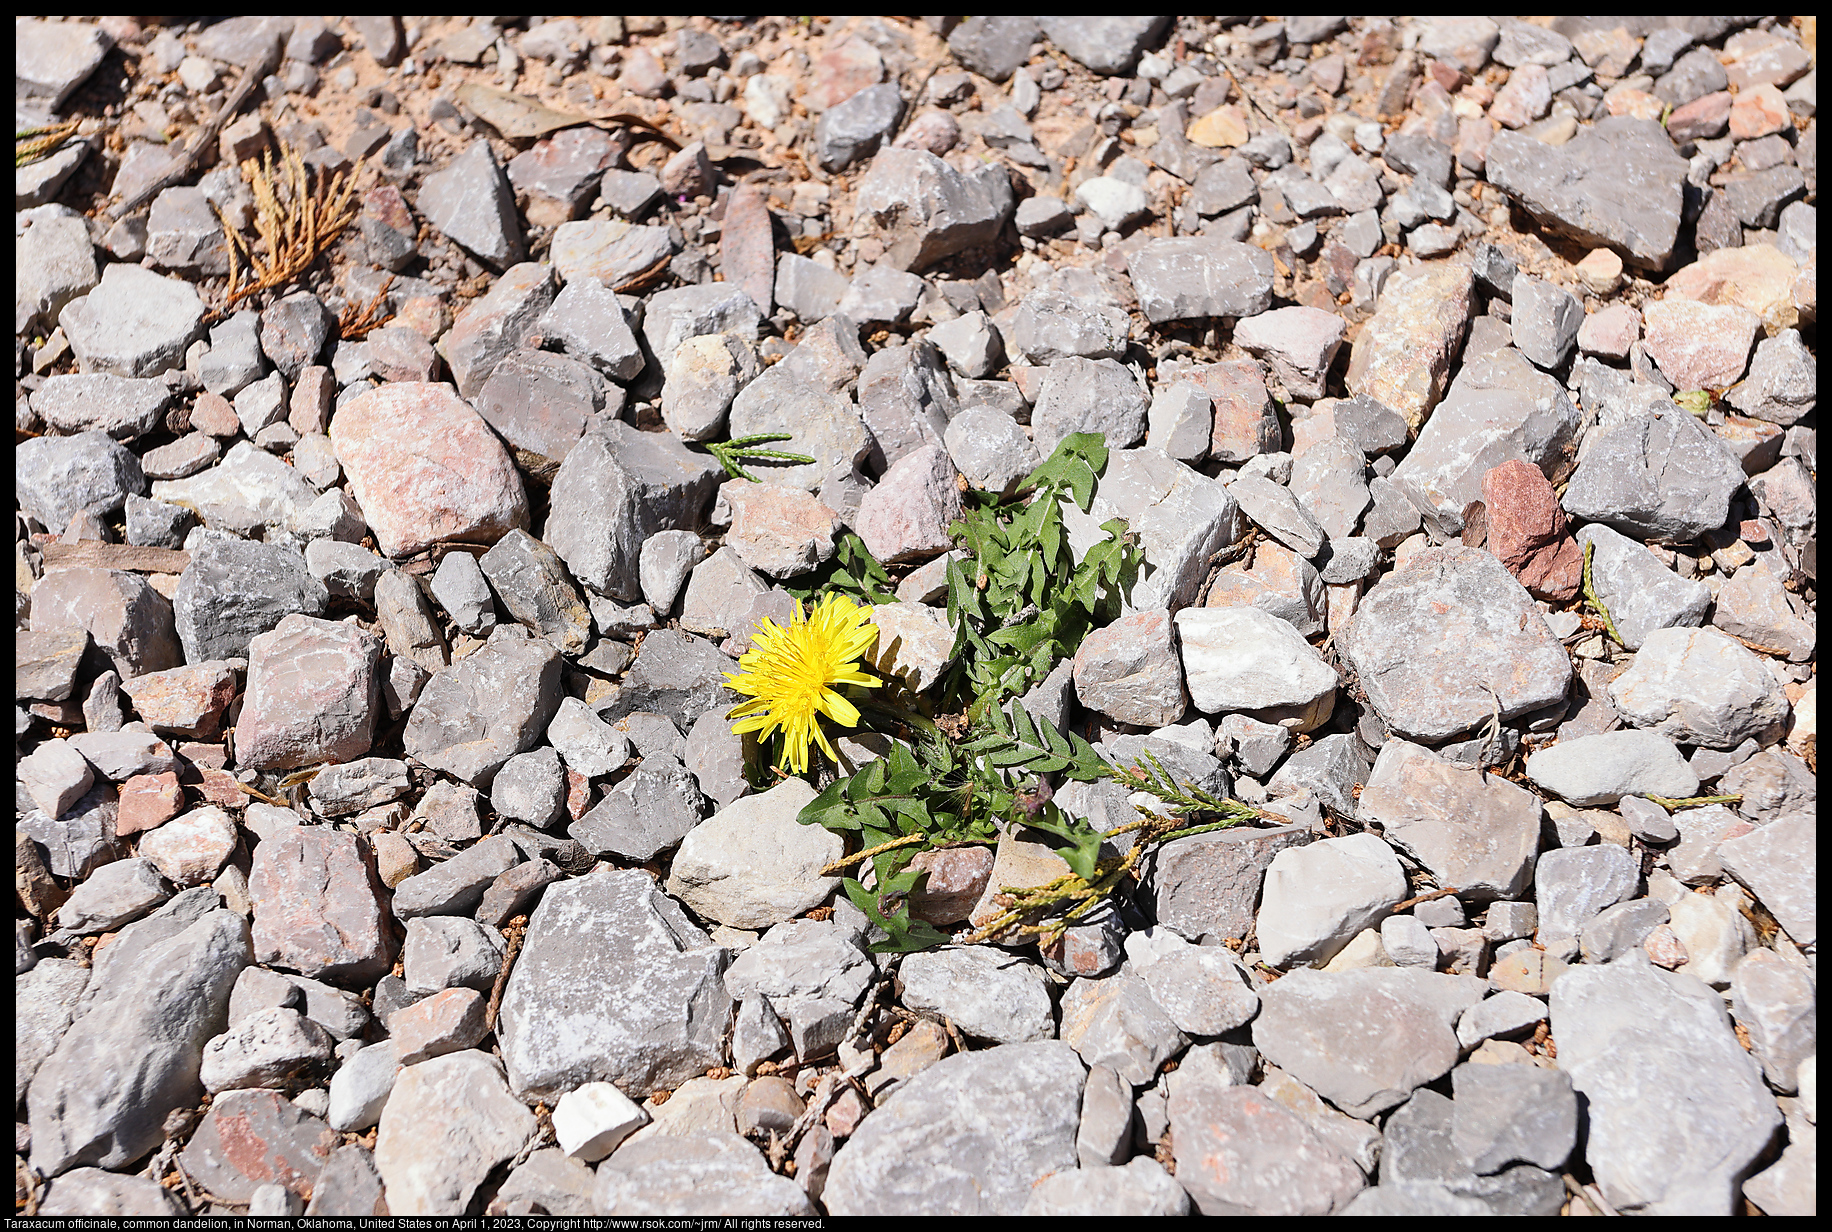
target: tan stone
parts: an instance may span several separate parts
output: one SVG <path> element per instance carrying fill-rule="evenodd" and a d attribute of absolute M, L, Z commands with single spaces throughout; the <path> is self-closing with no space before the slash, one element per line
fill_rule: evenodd
<path fill-rule="evenodd" d="M 1461 345 L 1469 321 L 1473 273 L 1465 262 L 1447 261 L 1424 264 L 1411 271 L 1396 271 L 1385 286 L 1377 310 L 1355 341 L 1345 383 L 1352 393 L 1371 395 L 1399 412 L 1415 432 L 1445 391 L 1450 361 Z"/>
<path fill-rule="evenodd" d="M 1232 105 L 1223 105 L 1192 121 L 1185 136 L 1192 143 L 1209 148 L 1232 148 L 1244 144 L 1250 136 L 1240 107 Z"/>
<path fill-rule="evenodd" d="M 1769 336 L 1798 324 L 1799 313 L 1793 301 L 1793 285 L 1800 271 L 1792 259 L 1771 244 L 1717 249 L 1676 273 L 1665 284 L 1665 298 L 1690 300 L 1709 305 L 1736 305 L 1758 314 Z"/>

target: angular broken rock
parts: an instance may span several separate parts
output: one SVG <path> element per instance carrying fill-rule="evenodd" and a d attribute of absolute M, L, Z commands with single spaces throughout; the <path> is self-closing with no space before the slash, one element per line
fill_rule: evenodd
<path fill-rule="evenodd" d="M 1471 316 L 1474 279 L 1470 266 L 1462 262 L 1433 262 L 1408 272 L 1395 272 L 1380 295 L 1378 309 L 1355 340 L 1344 384 L 1352 392 L 1369 396 L 1399 412 L 1415 433 L 1435 405 L 1448 379 L 1451 360 L 1461 346 Z"/>
<path fill-rule="evenodd" d="M 491 544 L 511 529 L 527 529 L 530 514 L 522 480 L 506 450 L 481 416 L 445 385 L 405 382 L 384 385 L 344 403 L 331 423 L 331 440 L 354 493 L 384 555 L 406 557 L 444 540 Z"/>
<path fill-rule="evenodd" d="M 561 658 L 547 642 L 503 636 L 500 630 L 485 647 L 433 675 L 422 690 L 402 737 L 407 753 L 428 766 L 449 773 L 477 787 L 487 787 L 498 769 L 511 757 L 537 745 L 554 714 L 561 698 Z"/>
<path fill-rule="evenodd" d="M 1191 236 L 1150 240 L 1129 258 L 1128 266 L 1139 301 L 1140 309 L 1152 324 L 1205 317 L 1252 317 L 1270 307 L 1274 276 L 1272 255 L 1255 246 L 1216 237 Z"/>
<path fill-rule="evenodd" d="M 928 151 L 893 147 L 879 151 L 859 184 L 855 207 L 858 216 L 874 225 L 885 238 L 887 263 L 899 269 L 920 270 L 949 255 L 993 239 L 1014 207 L 1013 192 L 1002 165 L 990 165 L 968 177 Z"/>

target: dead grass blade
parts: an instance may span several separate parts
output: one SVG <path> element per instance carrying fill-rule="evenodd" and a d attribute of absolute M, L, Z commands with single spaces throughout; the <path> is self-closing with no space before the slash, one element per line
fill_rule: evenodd
<path fill-rule="evenodd" d="M 45 127 L 24 129 L 16 132 L 16 168 L 24 167 L 46 157 L 70 137 L 76 135 L 81 123 L 80 118 Z"/>
<path fill-rule="evenodd" d="M 393 318 L 386 310 L 386 296 L 396 277 L 392 272 L 384 280 L 379 288 L 366 305 L 360 305 L 352 300 L 339 315 L 339 338 L 348 341 L 358 341 Z"/>
<path fill-rule="evenodd" d="M 297 153 L 282 142 L 277 167 L 271 150 L 265 151 L 260 162 L 246 160 L 240 168 L 255 198 L 259 252 L 216 211 L 231 250 L 227 307 L 262 290 L 284 287 L 297 280 L 353 220 L 357 212 L 354 172 L 330 173 L 307 168 Z"/>

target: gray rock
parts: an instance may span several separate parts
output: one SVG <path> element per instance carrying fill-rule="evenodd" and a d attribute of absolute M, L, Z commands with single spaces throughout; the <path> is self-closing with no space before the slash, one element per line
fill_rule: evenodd
<path fill-rule="evenodd" d="M 327 1032 L 291 1008 L 271 1007 L 254 1012 L 232 1024 L 227 1032 L 212 1039 L 204 1050 L 199 1076 L 205 1090 L 213 1094 L 235 1089 L 277 1086 L 301 1070 L 331 1059 L 333 1042 Z"/>
<path fill-rule="evenodd" d="M 36 807 L 19 815 L 16 828 L 44 848 L 44 863 L 53 875 L 78 879 L 88 877 L 97 867 L 127 856 L 127 846 L 114 834 L 118 811 L 118 797 L 113 785 L 99 782 L 63 814 L 54 819 Z"/>
<path fill-rule="evenodd" d="M 1406 1100 L 1413 1090 L 1450 1072 L 1460 1052 L 1453 1026 L 1460 1015 L 1483 998 L 1483 980 L 1401 968 L 1371 968 L 1339 972 L 1296 970 L 1261 990 L 1261 1011 L 1253 1025 L 1253 1043 L 1270 1060 L 1349 1114 L 1367 1119 Z"/>
<path fill-rule="evenodd" d="M 137 458 L 103 431 L 93 430 L 70 436 L 40 436 L 18 443 L 15 454 L 16 498 L 20 509 L 59 534 L 79 511 L 101 518 L 122 510 L 128 494 L 146 495 L 148 483 Z"/>
<path fill-rule="evenodd" d="M 641 765 L 614 788 L 593 809 L 569 828 L 568 833 L 592 852 L 642 862 L 676 846 L 700 822 L 705 803 L 693 776 L 675 758 L 662 754 L 645 755 Z"/>
<path fill-rule="evenodd" d="M 439 340 L 438 353 L 449 366 L 460 396 L 475 398 L 498 363 L 536 329 L 556 300 L 558 286 L 551 265 L 524 262 L 505 271 L 485 295 L 471 302 Z"/>
<path fill-rule="evenodd" d="M 1391 573 L 1362 599 L 1346 638 L 1345 652 L 1383 721 L 1396 732 L 1429 740 L 1444 739 L 1485 721 L 1498 709 L 1503 720 L 1540 709 L 1564 698 L 1571 678 L 1570 660 L 1520 584 L 1493 555 L 1477 549 L 1452 547 L 1420 551 L 1405 568 Z M 1495 672 L 1500 663 L 1508 666 L 1505 676 Z"/>
<path fill-rule="evenodd" d="M 1128 264 L 1142 311 L 1153 324 L 1205 316 L 1244 317 L 1264 312 L 1270 305 L 1273 272 L 1270 254 L 1246 244 L 1201 236 L 1151 240 L 1133 254 Z"/>
<path fill-rule="evenodd" d="M 1584 454 L 1561 500 L 1565 509 L 1580 518 L 1604 524 L 1629 535 L 1681 542 L 1722 526 L 1728 517 L 1730 500 L 1744 481 L 1741 463 L 1705 425 L 1689 414 L 1669 412 L 1659 418 L 1637 414 L 1609 430 Z"/>
<path fill-rule="evenodd" d="M 590 612 L 574 587 L 556 550 L 518 528 L 505 535 L 477 562 L 505 610 L 567 654 L 582 651 L 591 635 Z"/>
<path fill-rule="evenodd" d="M 260 313 L 245 308 L 209 329 L 210 346 L 199 366 L 199 375 L 206 390 L 231 399 L 250 383 L 260 378 L 266 371 L 266 359 L 261 349 L 258 334 Z"/>
<path fill-rule="evenodd" d="M 36 805 L 50 817 L 59 817 L 88 792 L 95 782 L 95 772 L 81 754 L 67 740 L 53 739 L 44 742 L 17 763 L 17 780 Z"/>
<path fill-rule="evenodd" d="M 614 706 L 602 706 L 600 712 L 611 719 L 640 710 L 664 714 L 680 729 L 690 728 L 706 711 L 726 711 L 739 703 L 739 696 L 725 687 L 723 673 L 732 670 L 732 661 L 703 639 L 678 630 L 656 630 L 645 636 Z"/>
<path fill-rule="evenodd" d="M 1247 973 L 1233 953 L 1223 946 L 1199 946 L 1188 943 L 1166 928 L 1130 933 L 1125 946 L 1135 972 L 1143 981 L 1152 999 L 1178 1029 L 1196 1036 L 1222 1036 L 1247 1022 L 1258 1010 L 1259 998 L 1249 985 Z"/>
<path fill-rule="evenodd" d="M 1364 478 L 1364 459 L 1359 449 L 1338 435 L 1316 444 L 1294 460 L 1289 486 L 1300 507 L 1330 540 L 1346 540 L 1355 530 L 1372 498 Z"/>
<path fill-rule="evenodd" d="M 1640 883 L 1639 864 L 1626 848 L 1607 843 L 1595 846 L 1562 848 L 1542 854 L 1535 873 L 1539 926 L 1538 933 L 1541 938 L 1577 938 L 1581 929 L 1603 910 L 1635 895 Z"/>
<path fill-rule="evenodd" d="M 1816 938 L 1816 831 L 1808 810 L 1762 826 L 1747 834 L 1721 842 L 1717 853 L 1726 871 L 1749 890 L 1767 907 L 1797 944 L 1812 945 Z"/>
<path fill-rule="evenodd" d="M 1759 1064 L 1737 1044 L 1720 996 L 1698 980 L 1637 962 L 1619 962 L 1605 966 L 1572 968 L 1552 988 L 1550 1026 L 1559 1043 L 1559 1066 L 1586 1101 L 1588 1122 L 1586 1156 L 1607 1199 L 1619 1210 L 1655 1214 L 1683 1210 L 1693 1213 L 1727 1213 L 1734 1207 L 1738 1183 L 1770 1141 L 1782 1118 L 1762 1084 Z"/>
<path fill-rule="evenodd" d="M 1696 628 L 1704 624 L 1712 594 L 1703 581 L 1682 579 L 1639 543 L 1604 526 L 1592 524 L 1578 530 L 1576 537 L 1581 546 L 1594 545 L 1591 564 L 1592 582 L 1628 648 L 1639 650 L 1653 632 L 1670 628 Z"/>
<path fill-rule="evenodd" d="M 130 545 L 180 549 L 189 531 L 197 524 L 195 513 L 182 507 L 129 494 L 126 501 L 126 540 Z"/>
<path fill-rule="evenodd" d="M 567 790 L 566 776 L 557 752 L 551 748 L 542 748 L 511 757 L 498 772 L 491 786 L 491 802 L 499 817 L 525 822 L 543 828 L 551 825 L 565 814 Z"/>
<path fill-rule="evenodd" d="M 186 479 L 156 482 L 152 488 L 153 498 L 195 510 L 207 527 L 244 536 L 283 530 L 310 535 L 308 511 L 320 497 L 317 489 L 305 475 L 247 440 L 233 446 L 219 465 Z"/>
<path fill-rule="evenodd" d="M 687 339 L 707 334 L 733 333 L 751 342 L 756 341 L 761 314 L 757 305 L 738 287 L 729 283 L 708 283 L 658 292 L 646 304 L 641 328 L 644 337 L 663 374 L 671 371 L 676 350 Z"/>
<path fill-rule="evenodd" d="M 1345 1205 L 1366 1184 L 1358 1168 L 1304 1120 L 1265 1092 L 1254 1088 L 1229 1085 L 1213 1076 L 1180 1070 L 1169 1078 L 1170 1129 L 1179 1180 L 1203 1215 L 1317 1216 L 1332 1213 Z"/>
<path fill-rule="evenodd" d="M 1534 465 L 1556 483 L 1569 473 L 1577 451 L 1582 418 L 1556 379 L 1533 369 L 1518 351 L 1504 349 L 1466 363 L 1447 396 L 1419 431 L 1417 441 L 1390 478 L 1393 485 L 1408 496 L 1447 535 L 1459 534 L 1463 528 L 1462 511 L 1470 502 L 1483 499 L 1482 479 L 1489 469 L 1518 459 Z"/>
<path fill-rule="evenodd" d="M 1105 1065 L 1135 1086 L 1143 1084 L 1188 1043 L 1188 1038 L 1153 997 L 1149 986 L 1129 963 L 1114 974 L 1098 979 L 1085 978 L 1074 981 L 1063 995 L 1061 1006 L 1061 1038 L 1073 1046 L 1085 1065 Z"/>
<path fill-rule="evenodd" d="M 868 463 L 875 474 L 925 446 L 941 444 L 946 428 L 960 410 L 950 379 L 935 346 L 920 342 L 907 346 L 887 346 L 873 355 L 859 376 L 857 392 L 860 413 L 874 441 Z"/>
<path fill-rule="evenodd" d="M 527 940 L 508 982 L 498 1027 L 512 1087 L 523 1094 L 547 1098 L 590 1081 L 610 1081 L 634 1092 L 675 1086 L 725 1060 L 724 1038 L 731 1025 L 733 1005 L 720 980 L 728 959 L 641 871 L 606 870 L 550 887 L 529 923 Z"/>
<path fill-rule="evenodd" d="M 673 438 L 638 431 L 620 422 L 611 422 L 599 432 L 587 433 L 567 456 L 553 482 L 546 539 L 574 576 L 595 592 L 626 602 L 641 598 L 640 555 L 645 538 L 661 530 L 697 528 L 703 520 L 723 471 L 714 458 L 691 453 Z M 740 431 L 734 412 L 733 432 Z"/>
<path fill-rule="evenodd" d="M 1649 633 L 1632 666 L 1610 685 L 1610 704 L 1634 727 L 1661 732 L 1677 743 L 1723 749 L 1734 748 L 1748 738 L 1771 742 L 1788 714 L 1788 701 L 1761 658 L 1731 637 L 1714 629 L 1666 628 Z"/>
<path fill-rule="evenodd" d="M 275 364 L 288 383 L 296 382 L 305 367 L 316 363 L 336 325 L 336 319 L 315 294 L 302 291 L 281 299 L 260 314 L 260 339 L 262 352 Z"/>
<path fill-rule="evenodd" d="M 1607 244 L 1636 266 L 1659 270 L 1671 262 L 1681 221 L 1682 187 L 1687 168 L 1662 129 L 1650 121 L 1613 115 L 1580 130 L 1578 136 L 1563 146 L 1548 146 L 1524 134 L 1503 130 L 1492 140 L 1486 156 L 1486 175 L 1544 224 L 1586 244 Z"/>
<path fill-rule="evenodd" d="M 1669 920 L 1668 906 L 1658 900 L 1650 898 L 1618 903 L 1600 911 L 1579 929 L 1579 938 L 1584 961 L 1596 964 L 1614 961 L 1641 945 L 1655 928 Z"/>
<path fill-rule="evenodd" d="M 536 745 L 556 710 L 561 694 L 560 655 L 547 643 L 507 638 L 500 629 L 486 646 L 453 665 L 435 672 L 424 688 L 402 737 L 407 754 L 476 786 L 487 786 L 503 762 Z"/>
<path fill-rule="evenodd" d="M 487 636 L 497 624 L 494 600 L 487 581 L 474 556 L 466 551 L 449 552 L 432 576 L 430 586 L 432 595 L 446 611 L 458 629 L 476 636 Z"/>
<path fill-rule="evenodd" d="M 1006 493 L 1033 470 L 1040 460 L 1030 438 L 1009 414 L 989 407 L 977 406 L 963 411 L 948 423 L 943 439 L 951 459 L 963 475 L 975 486 L 994 493 Z"/>
<path fill-rule="evenodd" d="M 1354 809 L 1357 819 L 1377 827 L 1387 840 L 1430 870 L 1443 885 L 1458 887 L 1460 895 L 1475 900 L 1515 897 L 1524 891 L 1531 876 L 1539 841 L 1541 805 L 1529 791 L 1476 770 L 1459 767 L 1429 750 L 1401 739 L 1386 741 Z"/>
<path fill-rule="evenodd" d="M 385 1184 L 390 1214 L 459 1215 L 467 1209 L 474 1191 L 497 1165 L 515 1156 L 536 1130 L 535 1117 L 507 1089 L 499 1062 L 489 1054 L 467 1049 L 407 1067 L 400 1075 L 384 1109 L 375 1145 L 375 1165 Z"/>
<path fill-rule="evenodd" d="M 522 260 L 524 250 L 511 187 L 487 140 L 475 140 L 441 170 L 426 176 L 418 201 L 419 211 L 439 230 L 491 268 L 499 271 Z"/>
<path fill-rule="evenodd" d="M 161 424 L 172 393 L 164 381 L 132 378 L 97 373 L 52 375 L 31 398 L 32 409 L 50 426 L 66 436 L 97 430 L 121 440 L 133 440 L 148 433 Z"/>
<path fill-rule="evenodd" d="M 74 694 L 84 655 L 89 647 L 89 636 L 84 628 L 63 626 L 41 631 L 17 630 L 15 636 L 16 698 L 64 701 Z"/>
<path fill-rule="evenodd" d="M 830 1212 L 839 1215 L 897 1214 L 1016 1214 L 1022 1210 L 1035 1183 L 1049 1173 L 1074 1168 L 1084 1069 L 1066 1043 L 1048 1041 L 1006 1045 L 944 1059 L 903 1084 L 836 1153 L 822 1198 Z"/>
<path fill-rule="evenodd" d="M 1209 573 L 1211 555 L 1238 537 L 1243 525 L 1238 506 L 1225 487 L 1152 448 L 1132 450 L 1110 450 L 1108 467 L 1087 514 L 1065 507 L 1064 520 L 1073 550 L 1080 555 L 1107 536 L 1098 526 L 1113 517 L 1123 517 L 1140 542 L 1147 563 L 1127 602 L 1134 612 L 1160 607 L 1180 608 L 1194 602 Z"/>
<path fill-rule="evenodd" d="M 1041 32 L 1035 18 L 1021 15 L 980 15 L 967 18 L 948 35 L 948 46 L 963 66 L 996 82 L 1004 82 L 1030 58 L 1031 46 Z"/>
<path fill-rule="evenodd" d="M 1731 984 L 1731 1008 L 1736 1021 L 1744 1026 L 1770 1085 L 1781 1092 L 1795 1092 L 1802 1062 L 1816 1054 L 1816 994 L 1810 973 L 1769 949 L 1756 949 L 1738 961 Z"/>
<path fill-rule="evenodd" d="M 984 946 L 932 950 L 908 956 L 900 968 L 904 1004 L 914 1010 L 939 1013 L 966 1033 L 1004 1045 L 1055 1038 L 1055 1027 L 1044 970 L 1020 956 Z"/>
<path fill-rule="evenodd" d="M 1743 380 L 1726 394 L 1726 401 L 1743 413 L 1768 422 L 1786 425 L 1795 423 L 1816 406 L 1816 366 L 1797 329 L 1785 329 L 1757 343 L 1754 357 Z"/>
<path fill-rule="evenodd" d="M 848 292 L 850 281 L 847 276 L 793 252 L 785 252 L 778 257 L 774 293 L 777 305 L 793 313 L 803 322 L 818 322 L 833 315 Z"/>
<path fill-rule="evenodd" d="M 926 284 L 920 277 L 887 264 L 878 264 L 857 270 L 837 308 L 837 314 L 864 327 L 900 325 L 907 319 L 922 297 Z"/>
<path fill-rule="evenodd" d="M 1582 303 L 1567 291 L 1550 283 L 1517 273 L 1511 289 L 1513 311 L 1510 319 L 1515 346 L 1539 367 L 1549 370 L 1558 368 L 1570 354 L 1584 316 Z"/>
<path fill-rule="evenodd" d="M 179 1217 L 185 1212 L 167 1190 L 143 1176 L 130 1176 L 94 1168 L 77 1168 L 57 1178 L 38 1206 L 39 1214 L 48 1217 Z"/>
<path fill-rule="evenodd" d="M 1571 738 L 1532 753 L 1527 760 L 1527 773 L 1534 783 L 1577 806 L 1612 804 L 1625 795 L 1683 798 L 1697 793 L 1699 779 L 1670 739 L 1656 732 L 1622 730 Z"/>
<path fill-rule="evenodd" d="M 1142 905 L 1157 922 L 1192 940 L 1203 937 L 1244 939 L 1252 926 L 1266 869 L 1281 850 L 1310 841 L 1309 830 L 1300 826 L 1282 826 L 1270 829 L 1229 830 L 1174 840 L 1148 856 L 1141 891 Z"/>
<path fill-rule="evenodd" d="M 1179 660 L 1177 640 L 1167 608 L 1128 615 L 1085 638 L 1074 659 L 1075 692 L 1082 705 L 1120 721 L 1154 727 L 1179 720 L 1187 704 L 1183 664 Z"/>
<path fill-rule="evenodd" d="M 505 942 L 500 932 L 472 920 L 450 916 L 412 918 L 407 922 L 406 937 L 402 952 L 403 976 L 409 992 L 421 997 L 450 988 L 465 987 L 488 993 L 502 967 Z"/>
<path fill-rule="evenodd" d="M 1266 785 L 1275 796 L 1295 795 L 1307 791 L 1336 812 L 1346 816 L 1354 813 L 1356 790 L 1368 781 L 1369 765 L 1359 750 L 1357 737 L 1345 733 L 1323 737 L 1289 758 Z"/>
<path fill-rule="evenodd" d="M 1561 1169 L 1577 1142 L 1578 1104 L 1568 1075 L 1533 1065 L 1495 1065 L 1463 1064 L 1453 1071 L 1452 1140 L 1478 1175 L 1491 1175 L 1518 1161 L 1556 1172 Z"/>
<path fill-rule="evenodd" d="M 1027 197 L 1018 203 L 1014 216 L 1014 224 L 1022 235 L 1038 238 L 1052 236 L 1072 225 L 1074 214 L 1060 198 L 1051 196 Z"/>
<path fill-rule="evenodd" d="M 90 969 L 72 960 L 48 958 L 37 961 L 30 971 L 21 973 L 16 981 L 16 1104 L 24 1104 L 29 1086 L 42 1064 L 52 1055 L 76 1013 L 79 999 L 90 978 Z"/>
<path fill-rule="evenodd" d="M 1265 476 L 1242 471 L 1228 487 L 1229 494 L 1236 500 L 1247 517 L 1283 544 L 1307 558 L 1316 556 L 1322 550 L 1326 533 L 1289 489 Z"/>
<path fill-rule="evenodd" d="M 886 239 L 886 262 L 899 269 L 920 270 L 949 255 L 993 239 L 1011 213 L 1014 203 L 1010 182 L 1002 166 L 989 166 L 971 176 L 962 174 L 928 151 L 893 147 L 879 151 L 859 185 L 855 207 L 860 218 L 876 226 Z"/>
<path fill-rule="evenodd" d="M 316 810 L 321 816 L 332 817 L 352 815 L 405 796 L 412 788 L 406 763 L 395 759 L 368 757 L 345 763 L 325 766 L 311 779 L 308 789 Z"/>
<path fill-rule="evenodd" d="M 588 777 L 598 777 L 610 774 L 622 767 L 631 755 L 629 741 L 601 720 L 591 708 L 577 698 L 569 697 L 561 700 L 546 734 L 548 740 L 565 760 L 569 768 Z"/>
<path fill-rule="evenodd" d="M 608 404 L 606 379 L 586 361 L 566 356 L 524 349 L 511 352 L 496 365 L 475 398 L 476 410 L 511 448 L 558 460 L 564 458 Z"/>
<path fill-rule="evenodd" d="M 803 780 L 790 778 L 763 793 L 738 800 L 686 834 L 666 886 L 704 918 L 738 928 L 761 928 L 780 922 L 824 902 L 837 886 L 838 879 L 819 870 L 842 853 L 838 837 L 818 827 L 800 825 L 795 818 L 815 794 Z"/>
<path fill-rule="evenodd" d="M 203 334 L 203 304 L 190 282 L 163 277 L 138 265 L 119 263 L 104 268 L 99 284 L 89 294 L 72 299 L 57 316 L 83 371 L 131 377 L 151 377 L 182 365 L 186 349 Z"/>
<path fill-rule="evenodd" d="M 17 272 L 16 281 L 16 332 L 22 334 L 41 324 L 48 328 L 69 301 L 92 290 L 99 282 L 94 250 L 83 217 L 66 206 L 54 204 L 24 210 L 16 215 Z"/>
<path fill-rule="evenodd" d="M 815 1211 L 802 1188 L 792 1179 L 774 1174 L 760 1152 L 750 1143 L 729 1130 L 662 1135 L 637 1139 L 624 1145 L 599 1167 L 589 1209 L 626 1217 L 673 1215 L 722 1215 L 735 1211 L 751 1216 L 804 1216 Z"/>
<path fill-rule="evenodd" d="M 1028 1216 L 1177 1216 L 1190 1214 L 1190 1197 L 1183 1187 L 1157 1161 L 1141 1157 L 1128 1160 L 1124 1166 L 1085 1166 L 1078 1170 L 1058 1173 L 1044 1179 L 1033 1190 L 1021 1213 Z"/>
<path fill-rule="evenodd" d="M 1475 1213 L 1470 1204 L 1492 1215 L 1557 1215 L 1565 1203 L 1565 1192 L 1558 1175 L 1529 1164 L 1514 1165 L 1492 1176 L 1478 1176 L 1454 1140 L 1455 1105 L 1435 1090 L 1420 1090 L 1388 1119 L 1381 1164 L 1381 1191 L 1396 1191 L 1384 1205 L 1365 1207 L 1365 1213 Z M 1359 1203 L 1351 1210 L 1363 1214 L 1364 1209 Z"/>
<path fill-rule="evenodd" d="M 146 950 L 130 968 L 113 967 L 92 977 L 95 990 L 88 1009 L 64 1036 L 33 1079 L 30 1100 L 33 1166 L 51 1176 L 83 1163 L 117 1169 L 150 1151 L 161 1140 L 163 1119 L 173 1109 L 194 1105 L 203 1091 L 198 1075 L 205 1043 L 225 1027 L 229 994 L 239 972 L 252 961 L 247 921 L 230 911 L 216 909 Z"/>
<path fill-rule="evenodd" d="M 1126 314 L 1116 306 L 1089 300 L 1053 286 L 1047 286 L 1024 297 L 1012 326 L 1012 341 L 1032 364 L 1047 366 L 1068 355 L 1089 359 L 1121 359 L 1128 344 L 1129 323 Z"/>
<path fill-rule="evenodd" d="M 641 373 L 645 362 L 641 348 L 615 293 L 593 278 L 583 278 L 567 283 L 533 327 L 545 338 L 558 343 L 566 353 L 582 359 L 618 381 L 629 382 Z"/>
<path fill-rule="evenodd" d="M 815 131 L 816 156 L 822 167 L 829 172 L 839 171 L 873 154 L 894 129 L 903 109 L 901 94 L 895 83 L 882 83 L 859 91 L 822 114 Z"/>
<path fill-rule="evenodd" d="M 203 538 L 191 547 L 191 559 L 180 580 L 173 601 L 176 629 L 188 662 L 247 657 L 252 638 L 273 631 L 288 614 L 322 617 L 328 612 L 329 593 L 324 583 L 311 574 L 301 553 L 291 548 L 224 538 Z"/>
<path fill-rule="evenodd" d="M 1145 50 L 1153 44 L 1172 19 L 1166 16 L 1050 16 L 1037 19 L 1043 31 L 1055 45 L 1071 57 L 1097 73 L 1109 75 L 1130 73 Z"/>
<path fill-rule="evenodd" d="M 1377 923 L 1406 893 L 1405 876 L 1390 846 L 1373 833 L 1363 833 L 1288 849 L 1277 854 L 1266 874 L 1257 924 L 1261 951 L 1268 964 L 1281 967 L 1296 961 L 1327 962 L 1365 928 Z"/>

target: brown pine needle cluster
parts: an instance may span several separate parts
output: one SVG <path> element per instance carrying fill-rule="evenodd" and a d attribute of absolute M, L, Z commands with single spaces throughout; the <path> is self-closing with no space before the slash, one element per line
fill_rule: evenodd
<path fill-rule="evenodd" d="M 253 191 L 257 207 L 255 225 L 261 252 L 257 250 L 217 212 L 231 250 L 227 306 L 260 291 L 284 286 L 296 280 L 355 218 L 358 206 L 354 198 L 355 180 L 353 173 L 329 174 L 306 167 L 296 152 L 281 142 L 279 163 L 276 168 L 272 150 L 265 151 L 259 163 L 252 159 L 242 162 L 241 172 Z M 253 282 L 244 282 L 244 265 Z"/>

